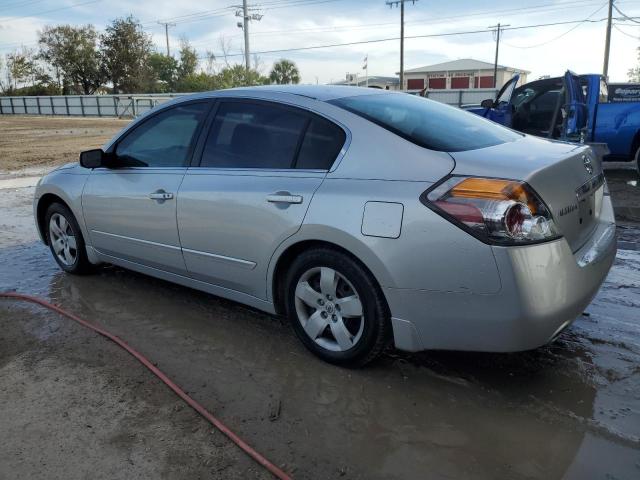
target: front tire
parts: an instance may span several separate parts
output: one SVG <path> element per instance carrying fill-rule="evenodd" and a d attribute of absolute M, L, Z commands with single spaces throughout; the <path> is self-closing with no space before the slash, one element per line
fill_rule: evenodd
<path fill-rule="evenodd" d="M 88 261 L 84 239 L 79 226 L 74 216 L 67 206 L 60 203 L 54 203 L 49 206 L 45 215 L 45 230 L 47 237 L 47 241 L 54 259 L 63 271 L 73 274 L 83 274 L 90 273 L 93 269 L 93 265 Z"/>
<path fill-rule="evenodd" d="M 307 348 L 317 356 L 330 363 L 352 367 L 362 366 L 376 358 L 386 346 L 391 336 L 386 304 L 378 286 L 371 274 L 358 262 L 343 252 L 329 248 L 319 248 L 302 252 L 289 267 L 285 282 L 286 313 L 296 334 Z"/>

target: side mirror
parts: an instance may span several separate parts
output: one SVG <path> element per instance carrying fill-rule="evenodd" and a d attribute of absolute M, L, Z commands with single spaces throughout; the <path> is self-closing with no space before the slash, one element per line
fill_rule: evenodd
<path fill-rule="evenodd" d="M 481 102 L 481 107 L 484 108 L 489 109 L 494 107 L 494 100 L 492 99 L 486 99 Z"/>
<path fill-rule="evenodd" d="M 85 168 L 98 168 L 104 166 L 105 155 L 102 149 L 94 149 L 81 152 L 79 161 L 81 166 Z"/>

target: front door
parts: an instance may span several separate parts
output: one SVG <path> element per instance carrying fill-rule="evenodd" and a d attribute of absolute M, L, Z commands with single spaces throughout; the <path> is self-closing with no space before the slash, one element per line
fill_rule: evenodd
<path fill-rule="evenodd" d="M 185 266 L 180 247 L 176 218 L 177 194 L 191 157 L 194 143 L 210 105 L 208 102 L 194 102 L 164 109 L 146 119 L 123 136 L 109 151 L 109 168 L 94 169 L 85 185 L 82 200 L 84 218 L 94 247 L 101 254 L 177 273 L 184 273 Z"/>
<path fill-rule="evenodd" d="M 520 75 L 516 74 L 505 84 L 497 94 L 496 99 L 492 108 L 487 109 L 485 117 L 496 122 L 508 127 L 512 127 L 512 122 L 513 106 L 511 102 L 512 95 L 515 88 L 520 77 Z"/>
<path fill-rule="evenodd" d="M 303 110 L 271 102 L 229 99 L 220 101 L 216 114 L 203 146 L 200 165 L 189 169 L 180 188 L 178 207 L 178 224 L 185 262 L 190 275 L 194 278 L 260 298 L 266 299 L 266 278 L 269 262 L 277 246 L 299 229 L 313 195 L 323 180 L 345 142 L 345 132 L 332 122 Z"/>

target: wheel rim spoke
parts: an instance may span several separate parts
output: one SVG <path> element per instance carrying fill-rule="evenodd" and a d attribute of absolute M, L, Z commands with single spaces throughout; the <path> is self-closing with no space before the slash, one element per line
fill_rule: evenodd
<path fill-rule="evenodd" d="M 313 315 L 311 315 L 304 326 L 305 332 L 314 340 L 323 332 L 326 327 L 327 323 L 326 319 L 322 317 L 320 311 L 316 311 Z"/>
<path fill-rule="evenodd" d="M 68 236 L 67 242 L 70 249 L 76 250 L 77 248 L 76 240 L 75 236 Z"/>
<path fill-rule="evenodd" d="M 59 256 L 62 252 L 64 248 L 64 243 L 62 239 L 58 239 L 54 241 L 52 245 L 55 253 Z"/>
<path fill-rule="evenodd" d="M 63 233 L 67 233 L 68 225 L 68 223 L 65 218 L 61 215 L 58 218 L 60 228 Z"/>
<path fill-rule="evenodd" d="M 347 350 L 353 346 L 351 335 L 347 329 L 342 319 L 340 317 L 337 321 L 330 324 L 331 331 L 336 341 L 342 350 Z"/>
<path fill-rule="evenodd" d="M 328 295 L 334 298 L 336 293 L 337 278 L 335 270 L 326 267 L 322 267 L 320 275 L 320 287 L 322 294 L 326 296 Z"/>
<path fill-rule="evenodd" d="M 64 258 L 67 263 L 67 264 L 71 265 L 74 261 L 73 255 L 72 255 L 68 246 L 64 248 L 63 252 Z"/>
<path fill-rule="evenodd" d="M 62 232 L 60 228 L 56 223 L 55 220 L 51 222 L 50 227 L 53 234 L 58 237 L 62 234 Z"/>
<path fill-rule="evenodd" d="M 362 305 L 357 295 L 351 295 L 351 296 L 338 299 L 335 303 L 338 307 L 339 305 L 341 315 L 345 317 L 359 317 L 363 315 Z"/>
<path fill-rule="evenodd" d="M 322 300 L 322 294 L 313 289 L 308 282 L 301 282 L 297 285 L 295 295 L 308 306 L 313 308 L 317 308 L 319 300 Z"/>

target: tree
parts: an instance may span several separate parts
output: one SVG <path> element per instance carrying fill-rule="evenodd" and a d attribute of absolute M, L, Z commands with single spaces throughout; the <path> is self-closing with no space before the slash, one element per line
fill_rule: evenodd
<path fill-rule="evenodd" d="M 185 38 L 181 40 L 180 57 L 180 61 L 178 69 L 178 78 L 184 78 L 195 74 L 198 66 L 198 56 L 196 51 Z"/>
<path fill-rule="evenodd" d="M 628 70 L 628 78 L 629 82 L 633 82 L 638 83 L 640 82 L 640 66 L 635 66 L 637 67 Z M 640 46 L 637 50 L 638 51 L 638 55 L 637 59 L 640 64 Z"/>
<path fill-rule="evenodd" d="M 263 85 L 269 83 L 269 79 L 260 75 L 260 73 L 252 69 L 248 69 L 243 65 L 235 65 L 230 67 L 225 67 L 218 75 L 220 82 L 220 88 L 231 88 L 245 86 Z"/>
<path fill-rule="evenodd" d="M 149 57 L 149 64 L 152 74 L 152 84 L 148 87 L 151 91 L 164 93 L 174 91 L 176 84 L 178 73 L 178 63 L 175 58 L 156 52 L 152 52 Z"/>
<path fill-rule="evenodd" d="M 55 27 L 47 26 L 39 34 L 40 57 L 51 65 L 62 79 L 64 93 L 69 93 L 68 89 L 88 95 L 93 93 L 106 82 L 105 70 L 101 67 L 100 54 L 97 47 L 97 40 L 98 36 L 95 28 L 91 25 L 76 27 L 69 25 L 60 25 Z"/>
<path fill-rule="evenodd" d="M 24 47 L 6 55 L 6 63 L 8 83 L 10 88 L 16 89 L 27 84 L 34 84 L 39 73 L 37 66 L 34 52 L 30 49 Z"/>
<path fill-rule="evenodd" d="M 298 84 L 300 81 L 300 74 L 296 64 L 292 61 L 286 59 L 282 59 L 274 64 L 269 76 L 271 83 L 278 84 Z"/>
<path fill-rule="evenodd" d="M 150 37 L 144 32 L 140 23 L 133 16 L 125 18 L 116 19 L 106 28 L 105 33 L 101 35 L 101 53 L 102 63 L 108 78 L 112 82 L 114 93 L 134 93 L 143 90 L 144 86 L 149 84 L 149 78 L 153 75 L 149 66 L 149 60 L 152 50 Z"/>

